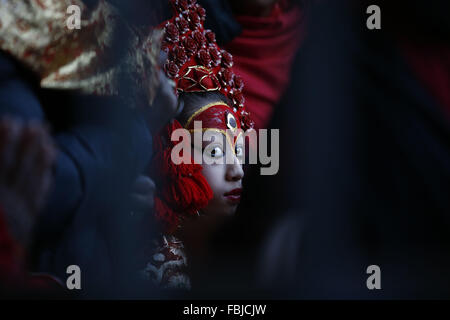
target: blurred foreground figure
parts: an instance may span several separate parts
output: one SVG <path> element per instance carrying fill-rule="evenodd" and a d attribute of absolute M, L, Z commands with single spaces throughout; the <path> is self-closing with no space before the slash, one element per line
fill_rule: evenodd
<path fill-rule="evenodd" d="M 144 224 L 133 214 L 140 206 L 149 207 L 152 183 L 141 176 L 145 172 L 152 153 L 151 131 L 163 126 L 177 107 L 172 87 L 158 67 L 159 46 L 152 46 L 154 36 L 158 40 L 158 34 L 150 33 L 148 26 L 132 26 L 132 11 L 124 10 L 128 15 L 125 19 L 120 14 L 125 5 L 118 9 L 108 1 L 54 0 L 44 2 L 35 0 L 19 1 L 0 1 L 0 115 L 10 115 L 25 121 L 32 120 L 38 123 L 48 123 L 58 151 L 53 174 L 54 183 L 47 202 L 43 208 L 32 243 L 34 270 L 50 272 L 65 282 L 67 266 L 78 265 L 82 273 L 82 289 L 77 293 L 86 297 L 129 297 L 135 288 L 132 275 L 133 261 L 132 249 L 137 239 L 139 225 L 150 233 L 153 226 Z M 68 5 L 76 5 L 80 10 L 80 28 L 69 28 Z"/>
<path fill-rule="evenodd" d="M 8 118 L 0 119 L 0 296 L 5 298 L 22 297 L 43 297 L 63 292 L 57 280 L 48 275 L 30 276 L 28 272 L 27 260 L 32 232 L 39 215 L 40 211 L 48 193 L 51 182 L 51 171 L 55 156 L 54 145 L 45 129 L 39 124 L 23 124 L 19 121 Z"/>
<path fill-rule="evenodd" d="M 308 17 L 308 33 L 293 65 L 292 80 L 275 113 L 271 127 L 280 129 L 280 170 L 276 176 L 247 175 L 244 187 L 248 191 L 242 200 L 236 222 L 217 239 L 217 247 L 228 251 L 214 269 L 216 278 L 222 280 L 220 289 L 210 288 L 211 292 L 222 298 L 230 296 L 311 299 L 450 298 L 450 290 L 450 130 L 448 113 L 449 69 L 448 41 L 450 32 L 447 16 L 449 11 L 447 1 L 435 1 L 432 6 L 424 1 L 405 2 L 402 6 L 381 2 L 382 30 L 369 30 L 366 25 L 368 3 L 356 1 L 318 1 L 312 3 Z M 380 290 L 368 288 L 374 283 L 367 271 L 372 264 L 380 268 Z M 414 21 L 414 29 L 409 25 L 405 21 Z"/>
<path fill-rule="evenodd" d="M 277 199 L 283 208 L 287 202 L 292 215 L 284 217 L 269 238 L 261 267 L 274 297 L 334 299 L 450 298 L 450 123 L 448 114 L 450 67 L 448 2 L 436 1 L 432 5 L 424 1 L 397 3 L 380 2 L 382 17 L 382 30 L 368 30 L 366 24 L 368 3 L 321 1 L 312 11 L 310 31 L 303 50 L 297 57 L 294 72 L 296 76 L 282 102 L 284 107 L 273 126 L 282 128 L 286 143 L 282 147 L 288 160 L 281 160 L 280 167 L 286 182 L 282 191 L 286 196 Z M 366 272 L 371 264 L 380 267 L 380 290 L 368 288 L 376 282 L 369 279 L 374 271 Z"/>

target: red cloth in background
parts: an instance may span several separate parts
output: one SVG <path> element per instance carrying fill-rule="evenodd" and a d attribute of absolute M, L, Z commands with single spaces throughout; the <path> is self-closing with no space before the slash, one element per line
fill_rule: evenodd
<path fill-rule="evenodd" d="M 226 46 L 226 50 L 232 54 L 234 62 L 233 70 L 243 78 L 245 85 L 243 91 L 246 106 L 255 122 L 255 129 L 268 127 L 274 108 L 285 91 L 289 82 L 292 62 L 304 36 L 303 17 L 301 9 L 295 6 L 289 7 L 284 0 L 275 5 L 270 15 L 266 17 L 240 16 L 235 18 L 242 26 L 243 32 Z"/>
<path fill-rule="evenodd" d="M 406 60 L 417 77 L 434 98 L 443 109 L 447 116 L 450 117 L 450 46 L 445 44 L 417 44 L 410 42 L 403 42 L 402 47 Z"/>

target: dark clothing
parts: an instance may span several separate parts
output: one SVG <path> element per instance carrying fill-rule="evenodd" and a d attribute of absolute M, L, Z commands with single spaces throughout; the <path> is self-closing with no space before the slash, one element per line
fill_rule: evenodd
<path fill-rule="evenodd" d="M 86 285 L 105 284 L 110 280 L 114 273 L 116 254 L 122 240 L 116 238 L 125 223 L 119 221 L 129 213 L 128 201 L 131 184 L 139 174 L 143 173 L 150 159 L 151 153 L 151 135 L 143 118 L 130 108 L 111 98 L 93 97 L 40 89 L 30 75 L 6 55 L 0 54 L 0 115 L 49 124 L 59 151 L 54 171 L 54 183 L 47 205 L 41 214 L 35 235 L 34 260 L 37 271 L 53 272 L 64 281 L 67 277 L 66 268 L 72 264 L 79 265 L 83 273 L 83 280 Z"/>
<path fill-rule="evenodd" d="M 279 156 L 294 159 L 282 173 L 288 182 L 285 189 L 276 192 L 287 195 L 281 198 L 271 197 L 285 206 L 286 201 L 297 213 L 303 227 L 296 263 L 297 279 L 276 293 L 297 298 L 448 298 L 450 294 L 450 216 L 450 123 L 444 108 L 420 80 L 407 63 L 396 34 L 384 24 L 382 30 L 367 30 L 365 23 L 364 7 L 355 8 L 343 2 L 335 3 L 330 1 L 316 7 L 311 16 L 310 33 L 293 72 L 296 76 L 284 100 L 274 127 L 284 128 L 285 145 L 292 146 Z M 381 290 L 369 290 L 365 284 L 370 275 L 365 272 L 369 265 L 378 265 L 381 270 Z M 258 199 L 270 197 L 258 195 Z"/>

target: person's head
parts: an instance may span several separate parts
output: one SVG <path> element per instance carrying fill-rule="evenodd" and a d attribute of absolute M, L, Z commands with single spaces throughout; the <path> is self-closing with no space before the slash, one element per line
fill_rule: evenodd
<path fill-rule="evenodd" d="M 244 174 L 242 166 L 243 158 L 243 139 L 241 135 L 237 140 L 230 136 L 226 137 L 223 132 L 215 131 L 210 131 L 211 135 L 211 141 L 203 141 L 201 150 L 195 147 L 193 149 L 193 155 L 196 153 L 202 153 L 202 173 L 211 188 L 213 192 L 213 197 L 209 202 L 207 206 L 201 210 L 203 215 L 214 216 L 229 216 L 235 213 L 240 200 L 242 188 L 242 181 Z M 229 105 L 228 98 L 217 92 L 207 92 L 203 93 L 188 93 L 179 95 L 184 104 L 183 110 L 177 118 L 184 127 L 189 118 L 201 108 L 209 104 L 217 102 L 222 102 Z M 194 141 L 193 136 L 191 132 L 192 137 L 191 141 Z"/>

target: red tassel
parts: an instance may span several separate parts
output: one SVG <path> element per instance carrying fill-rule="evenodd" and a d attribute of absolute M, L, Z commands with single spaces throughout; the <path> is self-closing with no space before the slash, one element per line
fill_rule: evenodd
<path fill-rule="evenodd" d="M 155 206 L 156 218 L 165 225 L 167 232 L 175 231 L 178 226 L 181 216 L 196 214 L 200 209 L 204 208 L 213 197 L 213 193 L 207 181 L 202 174 L 202 166 L 198 164 L 183 164 L 175 165 L 171 159 L 171 154 L 172 148 L 180 142 L 170 142 L 170 137 L 173 131 L 181 127 L 180 123 L 174 120 L 165 127 L 155 139 L 155 155 L 153 159 L 151 172 L 159 191 L 159 196 L 155 197 Z"/>

